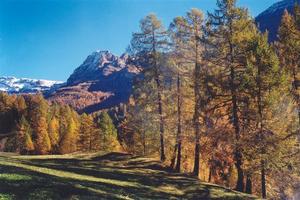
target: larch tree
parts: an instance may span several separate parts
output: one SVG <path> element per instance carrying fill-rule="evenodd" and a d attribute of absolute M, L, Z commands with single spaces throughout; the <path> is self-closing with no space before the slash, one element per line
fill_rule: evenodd
<path fill-rule="evenodd" d="M 135 56 L 139 61 L 145 65 L 143 73 L 144 77 L 145 78 L 151 81 L 154 81 L 156 85 L 155 91 L 157 96 L 156 98 L 157 106 L 157 110 L 159 117 L 160 156 L 160 158 L 163 162 L 166 158 L 165 153 L 164 134 L 165 132 L 165 127 L 163 105 L 163 92 L 162 73 L 160 67 L 160 58 L 165 51 L 168 43 L 168 35 L 161 22 L 154 14 L 150 14 L 144 18 L 140 22 L 140 32 L 133 33 L 131 43 L 131 49 Z"/>
<path fill-rule="evenodd" d="M 33 137 L 35 145 L 35 151 L 39 154 L 47 154 L 50 152 L 51 148 L 51 144 L 48 132 L 47 115 L 49 106 L 41 94 L 38 95 L 31 98 L 31 107 L 29 107 L 30 113 L 31 125 L 33 133 Z"/>
<path fill-rule="evenodd" d="M 29 154 L 33 152 L 34 150 L 34 145 L 31 136 L 31 132 L 30 125 L 24 116 L 22 116 L 18 124 L 17 129 L 17 133 L 16 137 L 17 143 L 17 148 L 20 154 Z"/>
<path fill-rule="evenodd" d="M 115 127 L 111 118 L 107 112 L 102 112 L 100 115 L 98 123 L 99 128 L 102 135 L 102 147 L 104 150 L 108 150 L 112 151 L 117 149 L 118 148 L 117 131 Z"/>
<path fill-rule="evenodd" d="M 78 138 L 77 129 L 75 121 L 71 118 L 68 121 L 67 130 L 68 131 L 64 134 L 62 139 L 61 140 L 59 148 L 59 152 L 62 154 L 71 153 L 76 151 L 77 149 L 77 142 Z"/>
<path fill-rule="evenodd" d="M 48 131 L 51 144 L 52 148 L 52 152 L 57 152 L 58 147 L 60 139 L 59 128 L 59 122 L 55 116 L 53 116 L 52 119 L 50 119 L 48 127 Z"/>
<path fill-rule="evenodd" d="M 186 66 L 194 66 L 191 68 L 193 72 L 192 78 L 194 94 L 194 113 L 193 120 L 194 124 L 195 140 L 195 151 L 194 166 L 193 173 L 197 176 L 199 175 L 200 159 L 200 144 L 201 126 L 200 119 L 201 115 L 201 111 L 204 106 L 203 81 L 204 80 L 202 76 L 204 71 L 203 62 L 203 53 L 204 49 L 203 38 L 203 14 L 200 10 L 196 9 L 191 9 L 185 17 L 178 17 L 174 19 L 170 27 L 171 31 L 171 36 L 173 43 L 173 48 L 177 61 L 177 65 Z M 180 78 L 180 70 L 177 77 L 178 105 L 178 132 L 181 133 L 181 109 Z M 180 137 L 178 137 L 177 148 L 181 145 Z M 180 154 L 181 149 L 178 149 L 178 155 L 177 159 L 180 158 Z"/>
<path fill-rule="evenodd" d="M 244 87 L 246 91 L 249 95 L 250 102 L 252 108 L 255 112 L 255 116 L 251 118 L 256 120 L 254 121 L 255 127 L 254 127 L 257 140 L 255 142 L 258 149 L 258 156 L 260 160 L 261 188 L 262 198 L 266 198 L 266 176 L 268 152 L 268 138 L 270 134 L 270 127 L 266 126 L 266 121 L 270 120 L 268 112 L 270 109 L 271 104 L 272 92 L 279 89 L 280 85 L 284 85 L 284 74 L 280 71 L 278 58 L 275 52 L 271 47 L 268 42 L 268 34 L 266 33 L 262 35 L 258 33 L 249 46 L 248 65 L 243 77 L 244 83 Z"/>
<path fill-rule="evenodd" d="M 282 67 L 286 69 L 290 74 L 290 80 L 292 88 L 291 93 L 293 96 L 298 110 L 299 126 L 300 124 L 300 85 L 300 75 L 299 71 L 300 65 L 300 53 L 299 55 L 300 47 L 300 27 L 299 22 L 300 14 L 300 10 L 299 6 L 295 6 L 295 14 L 293 17 L 286 9 L 283 15 L 280 27 L 278 33 L 279 40 L 277 44 L 279 57 Z"/>
<path fill-rule="evenodd" d="M 218 94 L 219 100 L 228 110 L 227 115 L 229 120 L 232 125 L 235 138 L 233 142 L 235 165 L 237 172 L 237 177 L 236 190 L 240 191 L 244 191 L 244 181 L 243 160 L 241 140 L 241 113 L 239 107 L 243 97 L 242 88 L 239 87 L 241 82 L 241 76 L 245 70 L 246 63 L 245 54 L 245 48 L 255 33 L 255 26 L 248 13 L 247 9 L 236 7 L 236 0 L 217 0 L 217 8 L 214 13 L 209 13 L 208 18 L 208 30 L 209 44 L 214 50 L 210 62 L 214 64 L 218 68 L 218 74 L 215 76 L 219 83 L 220 93 Z"/>
<path fill-rule="evenodd" d="M 84 151 L 91 151 L 92 149 L 92 141 L 93 123 L 93 118 L 85 113 L 81 115 L 80 126 L 79 131 L 79 135 L 78 146 L 79 150 Z"/>

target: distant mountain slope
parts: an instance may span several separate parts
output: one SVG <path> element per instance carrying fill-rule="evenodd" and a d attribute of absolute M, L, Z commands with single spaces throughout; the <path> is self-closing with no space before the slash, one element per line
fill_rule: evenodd
<path fill-rule="evenodd" d="M 59 81 L 54 81 L 38 79 L 20 78 L 11 77 L 7 77 L 3 76 L 5 77 L 0 77 L 0 91 L 2 91 L 10 93 L 33 93 L 46 91 L 59 86 L 63 83 Z"/>
<path fill-rule="evenodd" d="M 290 13 L 293 12 L 294 5 L 297 3 L 300 4 L 300 0 L 284 0 L 278 2 L 274 4 L 266 10 L 257 16 L 255 20 L 259 26 L 259 29 L 264 33 L 267 29 L 269 32 L 269 41 L 271 42 L 277 40 L 277 34 L 281 21 L 281 19 L 285 9 L 287 9 Z"/>
<path fill-rule="evenodd" d="M 68 79 L 66 85 L 47 95 L 48 99 L 51 101 L 68 104 L 81 112 L 86 112 L 90 113 L 102 109 L 109 108 L 128 101 L 129 97 L 132 92 L 132 82 L 135 76 L 140 73 L 140 68 L 130 63 L 129 57 L 126 53 L 119 57 L 114 55 L 108 51 L 97 51 L 89 55 L 83 63 L 77 68 L 75 70 Z"/>

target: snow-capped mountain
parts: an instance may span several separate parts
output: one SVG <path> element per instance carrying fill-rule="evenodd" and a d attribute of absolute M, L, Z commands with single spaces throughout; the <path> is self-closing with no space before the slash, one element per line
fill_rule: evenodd
<path fill-rule="evenodd" d="M 20 78 L 2 76 L 4 77 L 0 77 L 0 91 L 2 91 L 10 93 L 35 93 L 41 91 L 41 92 L 49 90 L 56 87 L 60 86 L 62 83 L 61 81 L 54 81 L 38 79 Z"/>
<path fill-rule="evenodd" d="M 294 6 L 296 3 L 300 4 L 300 0 L 283 0 L 275 3 L 263 12 L 256 17 L 256 21 L 261 31 L 264 32 L 268 29 L 269 35 L 269 41 L 271 42 L 277 40 L 277 36 L 279 25 L 280 27 L 281 19 L 285 9 L 292 13 L 293 11 Z"/>
<path fill-rule="evenodd" d="M 128 55 L 124 54 L 119 57 L 107 51 L 95 51 L 85 59 L 85 61 L 77 68 L 74 71 L 68 79 L 65 85 L 51 93 L 46 95 L 48 100 L 70 105 L 81 112 L 86 112 L 90 113 L 99 110 L 113 107 L 128 101 L 129 97 L 132 93 L 132 87 L 134 78 L 140 73 L 140 67 L 132 61 Z"/>

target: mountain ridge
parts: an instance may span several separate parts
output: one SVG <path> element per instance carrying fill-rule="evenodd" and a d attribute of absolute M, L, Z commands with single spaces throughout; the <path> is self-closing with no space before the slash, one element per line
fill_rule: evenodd
<path fill-rule="evenodd" d="M 277 40 L 278 40 L 277 35 L 279 26 L 280 26 L 282 16 L 284 12 L 284 10 L 286 10 L 290 13 L 294 12 L 293 11 L 294 6 L 297 2 L 300 6 L 300 0 L 284 0 L 277 2 L 272 5 L 261 13 L 255 18 L 255 20 L 261 32 L 269 31 L 269 42 L 273 42 Z"/>

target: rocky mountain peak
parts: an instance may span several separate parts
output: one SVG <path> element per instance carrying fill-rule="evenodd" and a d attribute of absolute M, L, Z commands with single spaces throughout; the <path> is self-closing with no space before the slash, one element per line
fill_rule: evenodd
<path fill-rule="evenodd" d="M 128 60 L 129 58 L 128 54 L 123 54 L 123 55 L 119 57 L 115 55 L 108 51 L 99 51 L 99 50 L 94 52 L 86 58 L 84 62 L 77 68 L 69 78 L 67 82 L 68 84 L 72 85 L 77 84 L 81 82 L 89 81 L 98 80 L 106 76 L 108 76 L 115 72 L 119 71 L 127 67 Z"/>
<path fill-rule="evenodd" d="M 134 78 L 140 73 L 141 69 L 137 64 L 132 63 L 129 55 L 125 53 L 120 56 L 117 56 L 108 51 L 95 51 L 89 55 L 79 67 L 75 69 L 73 73 L 69 78 L 66 85 L 47 95 L 49 100 L 71 105 L 72 107 L 81 112 L 86 112 L 90 113 L 95 111 L 112 107 L 128 101 L 129 97 L 132 93 L 132 87 Z"/>

